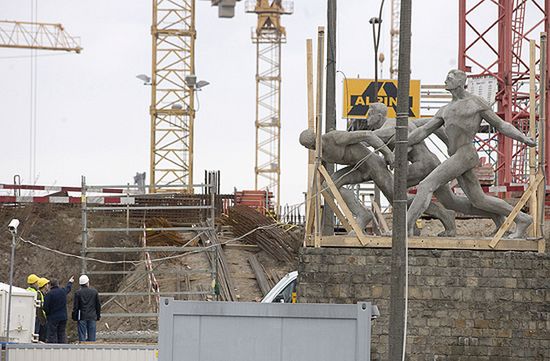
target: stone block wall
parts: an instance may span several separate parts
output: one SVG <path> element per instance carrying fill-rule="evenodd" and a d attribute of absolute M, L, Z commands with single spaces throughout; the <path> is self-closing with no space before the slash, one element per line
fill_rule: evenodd
<path fill-rule="evenodd" d="M 527 252 L 505 252 L 438 250 L 409 250 L 409 284 L 407 360 L 415 361 L 550 361 L 550 256 Z M 387 360 L 390 286 L 391 251 L 387 249 L 347 248 L 303 248 L 300 255 L 298 286 L 298 303 L 355 303 L 359 301 L 370 301 L 379 307 L 382 316 L 373 323 L 372 360 Z"/>

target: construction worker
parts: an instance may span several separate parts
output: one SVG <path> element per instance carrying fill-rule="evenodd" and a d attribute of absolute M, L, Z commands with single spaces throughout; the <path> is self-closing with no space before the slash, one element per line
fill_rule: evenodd
<path fill-rule="evenodd" d="M 58 279 L 52 279 L 50 282 L 50 291 L 45 296 L 44 304 L 43 308 L 47 317 L 47 334 L 46 338 L 48 343 L 67 343 L 66 327 L 67 321 L 67 295 L 71 290 L 74 278 L 72 275 L 65 288 L 60 288 Z"/>
<path fill-rule="evenodd" d="M 30 274 L 27 278 L 27 283 L 28 285 L 27 290 L 36 294 L 36 298 L 39 299 L 38 296 L 38 291 L 39 287 L 38 282 L 40 278 L 35 274 Z M 38 317 L 36 317 L 35 321 L 34 334 L 35 334 L 39 335 L 40 327 L 40 322 Z M 38 309 L 37 311 L 37 316 L 38 314 Z"/>
<path fill-rule="evenodd" d="M 81 275 L 79 279 L 80 288 L 75 295 L 72 315 L 72 319 L 78 322 L 78 331 L 79 341 L 81 342 L 85 341 L 92 342 L 96 341 L 96 322 L 100 320 L 101 314 L 101 306 L 97 290 L 89 286 L 89 279 L 87 275 Z"/>
<path fill-rule="evenodd" d="M 47 322 L 46 314 L 43 308 L 44 302 L 44 298 L 45 294 L 49 291 L 49 283 L 50 281 L 46 278 L 40 278 L 38 282 L 37 281 L 39 288 L 37 294 L 40 306 L 37 309 L 37 318 L 39 321 L 40 326 L 39 331 L 39 341 L 46 342 L 46 320 Z"/>

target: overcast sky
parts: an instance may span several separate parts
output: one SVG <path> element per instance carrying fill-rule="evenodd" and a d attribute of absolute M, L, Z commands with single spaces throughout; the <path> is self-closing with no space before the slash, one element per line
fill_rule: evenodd
<path fill-rule="evenodd" d="M 36 184 L 79 185 L 81 175 L 86 175 L 89 184 L 124 184 L 131 181 L 134 173 L 149 170 L 150 88 L 134 77 L 138 74 L 151 72 L 151 0 L 138 0 L 39 0 L 37 21 L 62 23 L 71 35 L 80 37 L 83 50 L 80 55 L 40 52 L 38 60 L 37 108 L 38 122 Z M 255 15 L 245 14 L 243 2 L 237 4 L 236 15 L 233 19 L 220 19 L 209 1 L 196 1 L 196 72 L 198 78 L 208 80 L 211 84 L 199 93 L 200 107 L 196 117 L 195 150 L 195 182 L 201 182 L 204 169 L 222 171 L 222 192 L 232 192 L 233 187 L 251 190 L 254 186 L 255 118 L 255 47 L 249 38 L 256 21 Z M 296 140 L 307 123 L 306 106 L 305 38 L 315 38 L 317 26 L 326 24 L 326 0 L 296 0 L 293 15 L 284 16 L 282 21 L 287 30 L 288 40 L 282 51 L 282 129 L 281 176 L 282 204 L 302 202 L 306 184 L 307 153 Z M 29 50 L 2 49 L 0 53 L 0 95 L 2 140 L 0 144 L 0 183 L 11 183 L 14 174 L 20 174 L 24 183 L 34 182 L 29 177 L 30 70 Z M 413 3 L 412 79 L 421 79 L 423 84 L 442 83 L 448 70 L 457 66 L 458 2 L 449 0 L 420 0 Z M 367 20 L 378 14 L 379 1 L 363 0 L 342 0 L 338 2 L 337 68 L 348 77 L 373 77 L 373 49 L 371 27 Z M 0 0 L 0 11 L 5 20 L 30 20 L 30 0 Z M 386 1 L 380 50 L 386 54 L 383 73 L 389 76 L 389 20 L 390 1 Z M 345 128 L 345 120 L 341 119 L 341 86 L 343 77 L 340 72 L 337 77 L 337 122 L 340 129 Z"/>

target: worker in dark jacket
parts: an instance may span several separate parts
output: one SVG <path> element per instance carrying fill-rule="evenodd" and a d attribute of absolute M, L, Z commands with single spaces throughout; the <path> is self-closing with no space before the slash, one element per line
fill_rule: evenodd
<path fill-rule="evenodd" d="M 89 278 L 85 275 L 81 275 L 79 279 L 80 289 L 75 293 L 72 315 L 72 319 L 78 322 L 78 334 L 80 342 L 86 341 L 91 342 L 96 341 L 96 321 L 100 321 L 101 311 L 101 306 L 97 290 L 89 286 Z"/>
<path fill-rule="evenodd" d="M 67 317 L 67 295 L 71 290 L 74 277 L 71 277 L 65 288 L 59 288 L 59 281 L 53 278 L 50 282 L 50 291 L 45 295 L 44 306 L 43 308 L 47 317 L 47 322 L 46 326 L 47 330 L 47 343 L 67 343 L 66 329 Z"/>

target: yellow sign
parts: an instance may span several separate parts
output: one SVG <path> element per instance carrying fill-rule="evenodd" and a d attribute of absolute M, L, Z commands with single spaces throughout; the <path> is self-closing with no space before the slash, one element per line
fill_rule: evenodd
<path fill-rule="evenodd" d="M 375 81 L 372 79 L 344 79 L 344 87 L 343 118 L 360 119 L 366 119 L 370 103 L 379 102 L 386 104 L 388 108 L 388 118 L 396 118 L 397 100 L 397 80 L 378 80 L 378 93 L 376 98 L 375 93 Z M 409 117 L 420 118 L 420 80 L 411 80 L 409 94 Z"/>

